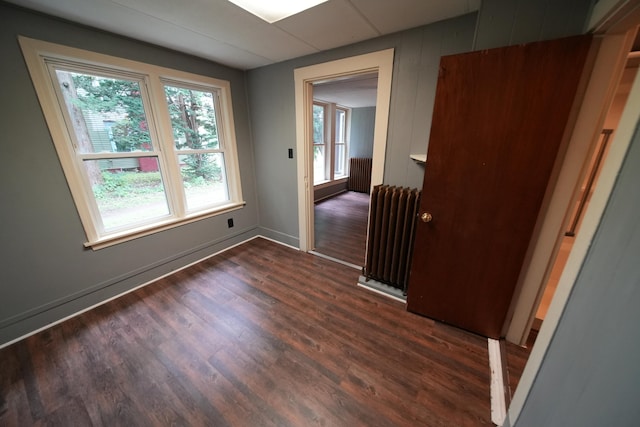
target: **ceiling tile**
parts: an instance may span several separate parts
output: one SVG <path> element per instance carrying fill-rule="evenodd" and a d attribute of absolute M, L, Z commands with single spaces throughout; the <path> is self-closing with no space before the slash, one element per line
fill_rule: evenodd
<path fill-rule="evenodd" d="M 195 55 L 241 69 L 250 69 L 375 37 L 380 35 L 403 30 L 478 10 L 481 0 L 332 0 L 273 24 L 268 24 L 226 0 L 6 0 L 18 5 L 76 22 Z"/>
<path fill-rule="evenodd" d="M 317 50 L 312 47 L 280 29 L 247 12 L 243 9 L 225 0 L 191 0 L 187 2 L 148 0 L 110 0 L 116 3 L 124 5 L 141 13 L 149 14 L 168 23 L 181 27 L 186 32 L 200 34 L 237 48 L 241 51 L 267 58 L 274 62 L 306 54 Z"/>
<path fill-rule="evenodd" d="M 278 22 L 274 24 L 280 28 L 318 49 L 323 50 L 345 45 L 375 37 L 380 35 L 347 0 L 332 0 Z"/>
<path fill-rule="evenodd" d="M 455 0 L 439 1 L 417 0 L 349 0 L 383 35 L 415 27 L 469 13 L 479 9 L 480 0 Z"/>

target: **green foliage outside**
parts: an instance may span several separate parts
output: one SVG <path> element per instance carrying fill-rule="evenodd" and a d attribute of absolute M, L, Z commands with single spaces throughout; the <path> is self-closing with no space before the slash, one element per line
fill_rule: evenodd
<path fill-rule="evenodd" d="M 111 128 L 111 136 L 117 152 L 129 152 L 147 149 L 152 144 L 138 82 L 76 73 L 72 73 L 73 83 L 76 87 L 77 98 L 73 100 L 82 111 L 90 111 L 107 115 L 116 122 Z M 167 86 L 165 92 L 173 129 L 175 145 L 178 150 L 218 149 L 219 145 L 213 96 L 210 92 Z M 217 156 L 205 153 L 189 153 L 181 157 L 185 181 L 193 184 L 202 180 L 221 182 L 222 168 L 218 161 Z"/>
<path fill-rule="evenodd" d="M 102 199 L 118 197 L 127 197 L 133 194 L 146 194 L 154 192 L 162 192 L 163 188 L 160 173 L 158 172 L 147 172 L 143 173 L 133 172 L 120 172 L 114 173 L 106 171 L 102 173 L 103 183 L 98 185 L 94 186 L 93 190 L 97 199 Z"/>
<path fill-rule="evenodd" d="M 170 86 L 165 86 L 165 93 L 169 109 L 176 147 L 177 150 L 190 149 L 220 149 L 215 118 L 214 102 L 212 93 L 201 91 Z M 221 166 L 217 162 L 216 156 L 201 153 L 187 155 L 184 160 L 183 174 L 187 181 L 192 182 L 198 179 L 220 181 L 222 176 Z"/>
<path fill-rule="evenodd" d="M 163 202 L 165 197 L 160 172 L 138 172 L 132 171 L 114 172 L 104 171 L 102 174 L 102 182 L 93 186 L 93 192 L 100 209 L 103 213 L 131 207 L 149 205 L 150 203 Z"/>
<path fill-rule="evenodd" d="M 82 111 L 91 111 L 99 113 L 115 113 L 121 117 L 111 129 L 117 152 L 124 152 L 140 150 L 151 143 L 144 109 L 141 97 L 139 83 L 132 81 L 106 78 L 74 73 L 72 78 L 78 93 L 77 101 Z"/>
<path fill-rule="evenodd" d="M 114 172 L 104 171 L 102 174 L 103 182 L 93 186 L 93 192 L 101 214 L 119 212 L 142 206 L 146 209 L 156 209 L 152 206 L 166 206 L 165 194 L 160 172 L 148 172 L 126 171 Z M 188 181 L 184 180 L 185 190 L 189 198 L 193 197 L 197 198 L 203 195 L 209 195 L 213 191 L 220 191 L 222 184 L 204 180 L 201 176 Z M 113 216 L 109 219 L 114 226 L 119 225 L 124 221 L 128 220 L 130 213 Z"/>
<path fill-rule="evenodd" d="M 160 195 L 164 196 L 164 189 L 160 172 L 148 172 L 126 171 L 116 172 L 102 171 L 102 183 L 93 186 L 93 192 L 100 205 L 104 207 L 118 207 L 125 202 L 130 205 L 135 198 L 139 199 L 141 205 L 149 197 Z M 186 189 L 206 188 L 211 186 L 212 182 L 206 180 L 200 176 L 187 179 L 185 175 L 184 184 Z M 212 185 L 220 185 L 218 182 Z"/>

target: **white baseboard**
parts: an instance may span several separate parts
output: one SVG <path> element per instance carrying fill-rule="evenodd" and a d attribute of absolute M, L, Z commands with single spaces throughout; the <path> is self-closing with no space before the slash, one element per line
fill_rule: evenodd
<path fill-rule="evenodd" d="M 489 363 L 491 371 L 491 382 L 490 386 L 491 398 L 491 421 L 498 426 L 502 426 L 506 417 L 506 407 L 504 383 L 501 352 L 500 347 L 500 342 L 497 340 L 489 338 L 488 343 Z"/>

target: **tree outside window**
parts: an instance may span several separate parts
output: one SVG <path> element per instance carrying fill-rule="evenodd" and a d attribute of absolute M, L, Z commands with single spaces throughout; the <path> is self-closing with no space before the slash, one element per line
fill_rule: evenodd
<path fill-rule="evenodd" d="M 184 72 L 20 37 L 20 43 L 68 183 L 88 238 L 87 246 L 98 248 L 238 208 L 243 206 L 239 177 L 229 82 Z"/>

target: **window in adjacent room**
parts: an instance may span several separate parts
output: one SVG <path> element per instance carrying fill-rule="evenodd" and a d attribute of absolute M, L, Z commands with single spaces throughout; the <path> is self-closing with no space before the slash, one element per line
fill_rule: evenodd
<path fill-rule="evenodd" d="M 325 156 L 327 143 L 326 138 L 326 128 L 327 124 L 325 119 L 326 115 L 327 105 L 320 103 L 314 102 L 313 107 L 313 170 L 314 184 L 318 184 L 327 181 L 326 164 L 326 158 Z"/>
<path fill-rule="evenodd" d="M 24 38 L 20 42 L 66 177 L 88 238 L 86 245 L 96 248 L 119 242 L 238 208 L 243 205 L 239 178 L 229 82 Z"/>
<path fill-rule="evenodd" d="M 350 110 L 332 103 L 327 103 L 316 100 L 313 104 L 313 126 L 314 162 L 314 185 L 319 185 L 347 177 L 348 139 L 349 116 Z"/>
<path fill-rule="evenodd" d="M 346 176 L 347 154 L 347 128 L 348 110 L 344 108 L 336 107 L 335 130 L 334 153 L 334 179 L 341 178 Z"/>

